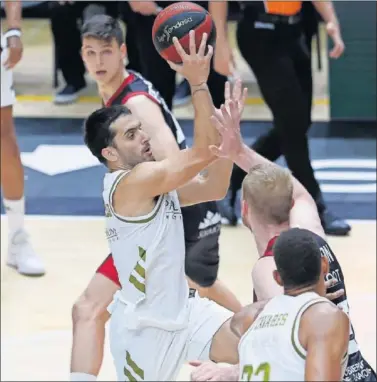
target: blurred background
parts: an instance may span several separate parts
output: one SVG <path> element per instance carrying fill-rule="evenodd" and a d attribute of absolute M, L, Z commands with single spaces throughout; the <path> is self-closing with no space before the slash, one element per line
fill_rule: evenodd
<path fill-rule="evenodd" d="M 27 209 L 30 214 L 102 214 L 100 191 L 102 177 L 97 174 L 105 170 L 84 153 L 80 164 L 81 121 L 100 105 L 95 84 L 76 62 L 78 54 L 78 45 L 69 29 L 58 23 L 59 12 L 50 5 L 59 2 L 36 1 L 23 1 L 23 32 L 24 56 L 14 71 L 14 86 L 17 96 L 17 102 L 14 107 L 17 133 L 28 180 L 26 184 Z M 375 218 L 375 208 L 370 208 L 375 199 L 376 75 L 376 3 L 336 1 L 334 5 L 339 18 L 346 47 L 344 55 L 337 60 L 329 59 L 329 41 L 322 21 L 316 26 L 318 15 L 310 15 L 306 22 L 314 25 L 312 48 L 313 102 L 312 116 L 313 124 L 309 131 L 311 158 L 326 199 L 343 218 Z M 272 115 L 261 96 L 254 74 L 241 55 L 236 42 L 236 26 L 243 13 L 238 2 L 230 2 L 229 23 L 229 39 L 236 62 L 237 70 L 249 90 L 244 119 L 243 135 L 250 144 L 257 137 L 271 128 Z M 174 113 L 182 124 L 189 141 L 192 134 L 192 121 L 193 111 L 186 88 L 178 86 L 174 101 Z M 109 12 L 123 20 L 129 16 L 119 2 L 87 2 L 79 16 L 72 15 L 79 28 L 83 18 L 91 14 L 91 5 L 100 6 L 94 12 Z M 59 51 L 68 47 L 68 58 L 59 64 Z M 73 163 L 62 157 L 72 152 L 75 156 Z M 345 212 L 344 203 L 350 199 L 350 205 Z M 351 169 L 348 165 L 350 159 L 354 160 Z M 77 185 L 73 193 L 71 182 Z M 122 21 L 126 34 L 127 25 Z"/>

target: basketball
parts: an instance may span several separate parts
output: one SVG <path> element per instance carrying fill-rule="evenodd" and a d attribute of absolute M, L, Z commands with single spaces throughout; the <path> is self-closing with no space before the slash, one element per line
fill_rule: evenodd
<path fill-rule="evenodd" d="M 198 48 L 201 42 L 203 33 L 207 33 L 208 37 L 207 44 L 214 46 L 216 38 L 216 30 L 215 25 L 209 13 L 203 8 L 195 3 L 187 2 L 180 2 L 171 5 L 162 10 L 155 19 L 152 31 L 152 37 L 155 48 L 164 59 L 177 63 L 181 63 L 181 59 L 172 41 L 173 37 L 177 37 L 184 50 L 189 54 L 189 31 L 194 29 L 196 46 Z"/>

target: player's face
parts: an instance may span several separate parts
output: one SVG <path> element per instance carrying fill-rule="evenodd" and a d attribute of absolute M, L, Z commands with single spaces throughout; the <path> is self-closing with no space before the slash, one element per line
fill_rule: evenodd
<path fill-rule="evenodd" d="M 125 57 L 126 51 L 125 45 L 119 46 L 115 38 L 110 41 L 105 41 L 90 37 L 83 39 L 82 48 L 82 58 L 89 73 L 95 80 L 99 84 L 108 84 L 120 70 L 123 70 L 123 61 Z"/>
<path fill-rule="evenodd" d="M 119 117 L 112 127 L 116 132 L 116 134 L 113 140 L 113 146 L 117 153 L 118 160 L 123 167 L 127 166 L 129 167 L 133 167 L 140 163 L 147 161 L 153 161 L 154 159 L 149 142 L 150 140 L 149 136 L 142 130 L 140 121 L 131 115 Z"/>

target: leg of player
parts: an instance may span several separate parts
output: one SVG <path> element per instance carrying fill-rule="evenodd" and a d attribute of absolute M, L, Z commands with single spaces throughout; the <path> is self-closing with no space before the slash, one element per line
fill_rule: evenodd
<path fill-rule="evenodd" d="M 19 150 L 16 139 L 13 117 L 13 110 L 14 96 L 12 88 L 12 79 L 11 72 L 2 67 L 1 70 L 1 184 L 3 192 L 3 201 L 8 220 L 9 242 L 9 249 L 7 261 L 7 265 L 15 267 L 21 274 L 39 276 L 44 274 L 45 270 L 41 261 L 34 252 L 30 244 L 28 236 L 24 228 L 24 215 L 25 211 L 24 194 L 24 173 Z"/>
<path fill-rule="evenodd" d="M 233 312 L 237 312 L 242 309 L 242 305 L 234 294 L 227 288 L 225 284 L 218 279 L 219 255 L 219 233 L 199 239 L 195 245 L 191 245 L 186 242 L 186 247 L 185 270 L 190 286 L 198 291 L 200 297 L 211 300 Z"/>
<path fill-rule="evenodd" d="M 105 334 L 105 324 L 110 316 L 107 309 L 112 300 L 114 293 L 120 288 L 115 283 L 100 273 L 96 273 L 83 293 L 75 304 L 72 311 L 73 329 L 73 338 L 71 358 L 71 381 L 95 381 L 101 367 L 103 358 Z"/>

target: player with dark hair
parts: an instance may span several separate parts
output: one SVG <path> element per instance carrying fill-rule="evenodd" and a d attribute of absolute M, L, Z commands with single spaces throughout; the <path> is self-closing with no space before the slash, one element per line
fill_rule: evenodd
<path fill-rule="evenodd" d="M 225 341 L 236 342 L 236 337 L 229 332 L 229 319 L 233 313 L 212 301 L 195 296 L 195 292 L 189 292 L 184 263 L 185 257 L 185 242 L 181 206 L 222 199 L 227 192 L 233 163 L 226 159 L 219 159 L 210 152 L 209 147 L 221 142 L 215 128 L 210 126 L 210 121 L 216 112 L 206 84 L 208 77 L 213 48 L 209 46 L 205 55 L 207 37 L 204 33 L 199 49 L 195 48 L 195 32 L 190 31 L 190 54 L 186 54 L 176 37 L 174 43 L 183 63 L 178 69 L 180 74 L 187 79 L 191 87 L 195 111 L 193 147 L 171 153 L 164 160 L 155 160 L 147 131 L 143 131 L 143 123 L 121 104 L 95 111 L 85 122 L 85 141 L 89 149 L 109 169 L 104 178 L 103 199 L 105 206 L 107 239 L 111 250 L 121 286 L 108 310 L 111 314 L 110 329 L 110 345 L 117 373 L 118 380 L 133 380 L 164 381 L 174 380 L 185 361 L 196 357 L 222 362 L 237 363 L 237 355 L 221 345 Z M 217 115 L 219 119 L 229 118 L 229 111 L 240 116 L 243 105 L 230 99 Z M 208 171 L 205 177 L 198 175 L 205 167 Z"/>
<path fill-rule="evenodd" d="M 270 381 L 340 381 L 343 377 L 348 357 L 349 317 L 334 304 L 324 297 L 326 292 L 325 277 L 329 268 L 328 258 L 322 256 L 314 234 L 307 230 L 294 228 L 282 233 L 277 239 L 273 248 L 274 257 L 277 269 L 273 273 L 274 280 L 284 288 L 284 294 L 274 297 L 268 301 L 250 306 L 234 316 L 231 323 L 231 328 L 240 337 L 239 350 L 241 380 L 248 381 L 255 380 L 255 376 Z"/>
<path fill-rule="evenodd" d="M 107 16 L 95 16 L 82 26 L 82 57 L 89 73 L 96 81 L 104 106 L 125 105 L 141 122 L 144 130 L 149 136 L 151 149 L 156 160 L 162 160 L 186 147 L 185 137 L 179 124 L 151 83 L 137 73 L 125 70 L 123 62 L 126 52 L 121 30 L 118 22 Z M 99 268 L 86 289 L 75 304 L 73 310 L 73 339 L 71 364 L 72 380 L 77 380 L 82 377 L 95 379 L 99 372 L 102 363 L 105 332 L 105 324 L 110 314 L 105 310 L 120 287 L 119 277 L 110 254 Z M 240 311 L 241 305 L 237 299 L 217 278 L 219 255 L 220 216 L 218 215 L 215 202 L 207 202 L 182 208 L 186 250 L 185 271 L 190 280 L 190 286 L 197 288 L 201 297 L 206 297 L 233 311 Z M 241 82 L 234 86 L 233 96 L 242 99 Z M 226 86 L 226 98 L 230 99 L 230 87 Z"/>
<path fill-rule="evenodd" d="M 259 259 L 254 266 L 252 273 L 255 300 L 266 300 L 282 294 L 283 289 L 272 276 L 273 272 L 276 268 L 272 248 L 279 235 L 291 228 L 298 227 L 311 231 L 321 253 L 329 261 L 329 270 L 324 279 L 333 284 L 328 290 L 334 303 L 349 315 L 349 308 L 344 277 L 340 264 L 327 242 L 315 202 L 306 189 L 293 177 L 289 171 L 267 160 L 245 145 L 242 141 L 240 127 L 235 118 L 231 117 L 226 123 L 216 122 L 219 131 L 228 145 L 212 149 L 217 156 L 230 159 L 249 174 L 244 178 L 243 187 L 242 216 L 245 225 L 252 230 L 259 255 Z M 351 324 L 350 329 L 348 363 L 344 378 L 349 381 L 376 381 L 376 374 L 362 356 Z M 212 364 L 215 373 L 227 373 L 228 369 L 218 371 Z M 293 259 L 292 266 L 296 266 Z"/>

